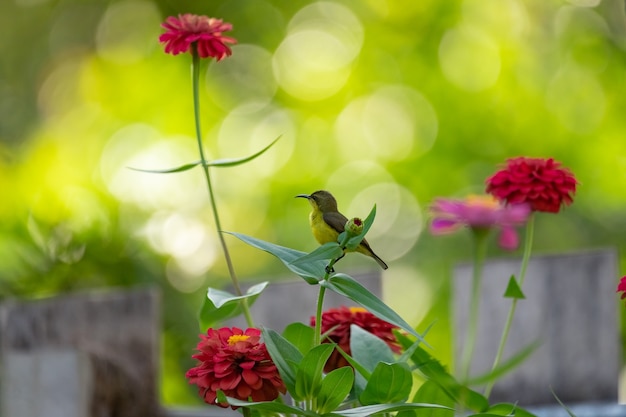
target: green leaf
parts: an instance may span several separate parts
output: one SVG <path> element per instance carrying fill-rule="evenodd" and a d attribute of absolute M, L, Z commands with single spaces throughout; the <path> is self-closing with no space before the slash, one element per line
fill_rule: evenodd
<path fill-rule="evenodd" d="M 424 343 L 423 337 L 410 325 L 393 310 L 367 289 L 351 277 L 345 274 L 338 273 L 332 276 L 326 281 L 321 282 L 320 284 L 331 290 L 352 300 L 359 304 L 378 317 L 397 326 L 416 337 Z"/>
<path fill-rule="evenodd" d="M 217 400 L 221 403 L 227 403 L 234 406 L 247 408 L 253 410 L 269 413 L 275 413 L 287 415 L 295 415 L 309 417 L 319 417 L 319 414 L 311 411 L 307 411 L 297 407 L 274 401 L 270 402 L 248 402 L 225 396 L 222 391 L 217 391 Z"/>
<path fill-rule="evenodd" d="M 356 248 L 361 242 L 369 230 L 374 221 L 376 213 L 376 206 L 375 204 L 367 217 L 363 222 L 363 230 L 359 235 L 351 237 L 346 244 L 346 248 L 349 250 L 355 250 Z"/>
<path fill-rule="evenodd" d="M 329 242 L 320 246 L 313 251 L 291 262 L 291 265 L 302 265 L 308 263 L 322 260 L 323 261 L 327 261 L 333 259 L 339 258 L 343 255 L 343 251 L 337 242 Z"/>
<path fill-rule="evenodd" d="M 453 399 L 435 382 L 427 380 L 420 387 L 413 398 L 413 402 L 418 402 L 427 401 L 432 402 L 450 407 L 454 407 L 455 403 Z M 454 417 L 454 411 L 447 409 L 424 409 L 416 411 L 414 415 L 417 417 Z"/>
<path fill-rule="evenodd" d="M 198 162 L 188 163 L 177 167 L 165 169 L 144 169 L 129 167 L 129 169 L 136 171 L 150 173 L 157 173 L 161 174 L 183 172 L 194 168 L 197 166 L 202 164 L 202 161 L 196 161 Z"/>
<path fill-rule="evenodd" d="M 383 340 L 369 332 L 356 325 L 352 324 L 350 327 L 350 348 L 353 358 L 366 369 L 369 373 L 373 372 L 380 361 L 385 362 L 392 363 L 395 359 L 391 350 L 387 344 Z M 364 376 L 369 379 L 369 374 Z"/>
<path fill-rule="evenodd" d="M 276 366 L 283 381 L 287 389 L 298 402 L 301 398 L 295 398 L 296 375 L 297 368 L 303 357 L 299 350 L 286 339 L 272 329 L 262 329 L 263 337 L 267 350 Z"/>
<path fill-rule="evenodd" d="M 408 362 L 414 353 L 422 343 L 420 339 L 416 339 L 411 346 L 404 349 L 401 355 L 396 362 Z M 434 324 L 434 322 L 430 323 L 422 334 L 424 338 L 430 330 Z M 399 333 L 399 329 L 394 329 L 393 332 L 396 337 Z"/>
<path fill-rule="evenodd" d="M 275 256 L 279 259 L 293 272 L 302 278 L 307 282 L 312 285 L 318 284 L 319 280 L 323 278 L 326 273 L 325 269 L 327 264 L 323 261 L 316 261 L 305 263 L 301 265 L 293 265 L 292 262 L 299 258 L 303 257 L 307 253 L 284 247 L 267 242 L 242 234 L 231 232 L 225 232 L 238 238 L 249 245 L 267 252 Z"/>
<path fill-rule="evenodd" d="M 362 417 L 366 417 L 383 413 L 389 413 L 397 411 L 412 410 L 416 410 L 424 408 L 443 409 L 451 409 L 448 407 L 437 404 L 425 403 L 394 403 L 392 404 L 383 404 L 371 405 L 336 411 L 334 412 L 325 414 L 324 416 Z"/>
<path fill-rule="evenodd" d="M 322 376 L 323 369 L 335 346 L 334 344 L 325 343 L 320 345 L 316 346 L 307 353 L 300 362 L 296 374 L 295 394 L 294 398 L 298 398 L 308 400 L 315 398 L 321 386 Z"/>
<path fill-rule="evenodd" d="M 524 299 L 526 298 L 514 275 L 511 275 L 504 296 L 505 298 Z"/>
<path fill-rule="evenodd" d="M 317 411 L 321 414 L 330 412 L 336 409 L 348 396 L 354 383 L 354 370 L 350 367 L 346 366 L 334 370 L 329 373 L 323 378 L 319 392 L 317 396 Z"/>
<path fill-rule="evenodd" d="M 371 376 L 364 390 L 359 397 L 360 402 L 364 405 L 369 405 L 391 403 L 406 401 L 410 394 L 412 386 L 412 377 L 411 372 L 406 364 L 402 363 L 391 363 L 379 362 Z"/>
<path fill-rule="evenodd" d="M 513 357 L 502 363 L 496 368 L 487 373 L 471 379 L 468 383 L 468 385 L 479 385 L 491 381 L 496 380 L 517 367 L 531 355 L 541 344 L 539 341 L 532 343 L 517 353 Z"/>
<path fill-rule="evenodd" d="M 283 136 L 279 136 L 267 146 L 258 152 L 250 156 L 241 158 L 231 159 L 223 159 L 211 161 L 207 163 L 208 166 L 219 167 L 227 167 L 239 165 L 252 160 L 256 158 L 264 153 L 269 149 Z"/>
<path fill-rule="evenodd" d="M 238 316 L 242 311 L 241 304 L 242 300 L 247 300 L 248 305 L 251 306 L 268 284 L 268 282 L 263 282 L 250 287 L 244 295 L 238 296 L 225 291 L 219 290 L 212 288 L 208 288 L 207 296 L 203 301 L 199 314 L 199 322 L 203 331 L 213 326 L 221 321 Z"/>
<path fill-rule="evenodd" d="M 454 377 L 448 373 L 442 365 L 422 348 L 418 347 L 411 357 L 416 367 L 423 375 L 428 380 L 432 381 L 440 386 L 456 403 L 461 405 L 463 408 L 479 412 L 485 411 L 489 405 L 488 400 L 482 395 L 458 383 Z M 407 336 L 397 333 L 396 336 L 400 344 L 406 349 L 410 348 L 414 344 Z"/>
<path fill-rule="evenodd" d="M 282 334 L 284 338 L 294 345 L 303 355 L 309 351 L 313 346 L 313 342 L 315 330 L 311 327 L 299 322 L 295 322 L 288 325 L 284 330 Z"/>
<path fill-rule="evenodd" d="M 522 417 L 535 417 L 535 415 L 531 413 L 526 410 L 519 407 L 515 404 L 507 403 L 500 403 L 492 406 L 487 410 L 483 413 L 478 415 L 502 416 L 509 417 L 509 416 Z"/>

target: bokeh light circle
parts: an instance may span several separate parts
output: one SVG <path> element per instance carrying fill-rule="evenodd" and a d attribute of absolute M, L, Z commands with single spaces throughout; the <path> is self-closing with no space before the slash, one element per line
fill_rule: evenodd
<path fill-rule="evenodd" d="M 436 138 L 438 130 L 438 122 L 437 115 L 432 105 L 422 94 L 415 90 L 404 86 L 384 86 L 367 96 L 356 98 L 347 105 L 337 118 L 335 126 L 335 135 L 344 155 L 353 158 L 365 158 L 374 156 L 382 160 L 400 160 L 406 158 L 409 154 L 420 155 L 428 151 L 432 146 Z"/>
<path fill-rule="evenodd" d="M 98 55 L 104 59 L 120 64 L 128 64 L 133 63 L 147 56 L 158 44 L 156 40 L 160 32 L 161 17 L 157 6 L 151 2 L 139 0 L 113 3 L 108 7 L 98 26 L 96 36 L 96 48 Z"/>
<path fill-rule="evenodd" d="M 260 107 L 267 105 L 271 101 L 277 90 L 277 84 L 272 71 L 272 54 L 260 47 L 252 45 L 234 45 L 233 50 L 233 55 L 227 59 L 219 62 L 213 61 L 206 72 L 206 85 L 211 99 L 224 110 L 230 110 L 237 106 L 241 106 L 245 104 L 255 103 Z"/>
<path fill-rule="evenodd" d="M 413 194 L 406 188 L 396 183 L 389 182 L 374 184 L 358 192 L 348 206 L 345 214 L 355 212 L 354 216 L 366 216 L 375 203 L 377 212 L 376 218 L 368 234 L 368 241 L 376 243 L 375 250 L 386 262 L 401 258 L 405 254 L 415 245 L 423 227 L 423 218 L 420 206 Z"/>
<path fill-rule="evenodd" d="M 461 89 L 472 92 L 482 91 L 493 86 L 498 79 L 501 68 L 501 59 L 498 45 L 488 34 L 473 26 L 467 25 L 461 25 L 446 32 L 439 45 L 439 61 L 444 74 L 447 79 Z"/>
<path fill-rule="evenodd" d="M 317 2 L 301 9 L 290 21 L 287 35 L 276 50 L 273 59 L 273 70 L 280 87 L 296 98 L 307 101 L 314 101 L 327 98 L 335 94 L 345 85 L 351 72 L 350 65 L 360 51 L 363 40 L 363 28 L 357 17 L 345 6 L 328 2 Z"/>
<path fill-rule="evenodd" d="M 193 147 L 195 143 L 190 137 L 175 137 L 165 138 L 156 129 L 144 124 L 134 124 L 123 127 L 113 134 L 105 146 L 100 161 L 100 172 L 110 192 L 121 201 L 132 203 L 146 210 L 185 207 L 189 208 L 202 206 L 207 200 L 197 198 L 206 194 L 201 191 L 204 187 L 198 170 L 172 174 L 163 174 L 139 172 L 129 168 L 158 170 L 173 168 L 199 159 Z"/>

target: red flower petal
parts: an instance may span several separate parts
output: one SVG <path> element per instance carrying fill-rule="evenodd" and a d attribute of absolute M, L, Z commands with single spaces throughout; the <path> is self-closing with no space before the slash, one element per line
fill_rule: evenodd
<path fill-rule="evenodd" d="M 486 181 L 487 185 L 486 191 L 498 199 L 508 204 L 514 204 L 525 203 L 529 204 L 532 210 L 545 212 L 558 213 L 562 206 L 571 204 L 576 190 L 577 182 L 574 176 L 569 170 L 562 168 L 560 163 L 551 159 L 518 157 L 509 159 L 503 169 L 497 172 Z"/>
<path fill-rule="evenodd" d="M 235 44 L 236 40 L 231 37 L 225 36 L 221 33 L 232 30 L 232 25 L 221 20 L 205 16 L 189 14 L 182 14 L 177 17 L 169 16 L 161 26 L 167 31 L 159 36 L 159 41 L 165 44 L 165 52 L 175 55 L 189 51 L 194 51 L 193 45 L 201 58 L 214 58 L 218 61 L 232 54 L 231 50 L 227 44 Z"/>

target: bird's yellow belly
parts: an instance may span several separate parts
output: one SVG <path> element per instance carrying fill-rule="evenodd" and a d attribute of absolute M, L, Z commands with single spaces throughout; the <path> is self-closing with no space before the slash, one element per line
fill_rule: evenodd
<path fill-rule="evenodd" d="M 310 216 L 310 223 L 313 234 L 318 243 L 323 244 L 330 242 L 335 242 L 338 236 L 338 232 L 328 225 L 323 219 L 321 213 L 312 212 Z"/>

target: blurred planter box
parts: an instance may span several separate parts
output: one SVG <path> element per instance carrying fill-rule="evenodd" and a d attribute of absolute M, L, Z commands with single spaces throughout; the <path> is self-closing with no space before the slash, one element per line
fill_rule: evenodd
<path fill-rule="evenodd" d="M 12 417 L 79 417 L 94 416 L 140 417 L 161 415 L 157 390 L 159 331 L 159 299 L 157 291 L 148 289 L 81 293 L 33 301 L 7 301 L 0 304 L 0 416 Z"/>
<path fill-rule="evenodd" d="M 621 365 L 621 346 L 618 323 L 618 296 L 615 292 L 618 281 L 618 254 L 613 248 L 565 254 L 532 257 L 522 289 L 527 298 L 518 302 L 510 334 L 501 363 L 533 342 L 540 341 L 540 347 L 520 366 L 496 382 L 490 400 L 516 402 L 523 406 L 557 403 L 550 390 L 554 390 L 561 400 L 567 403 L 616 403 L 618 396 L 618 382 Z M 478 336 L 470 375 L 478 375 L 488 372 L 493 363 L 511 301 L 503 297 L 510 275 L 519 273 L 520 258 L 490 260 L 485 264 L 481 291 Z M 456 339 L 454 343 L 456 363 L 460 361 L 468 320 L 472 264 L 463 264 L 454 269 L 452 309 Z"/>

